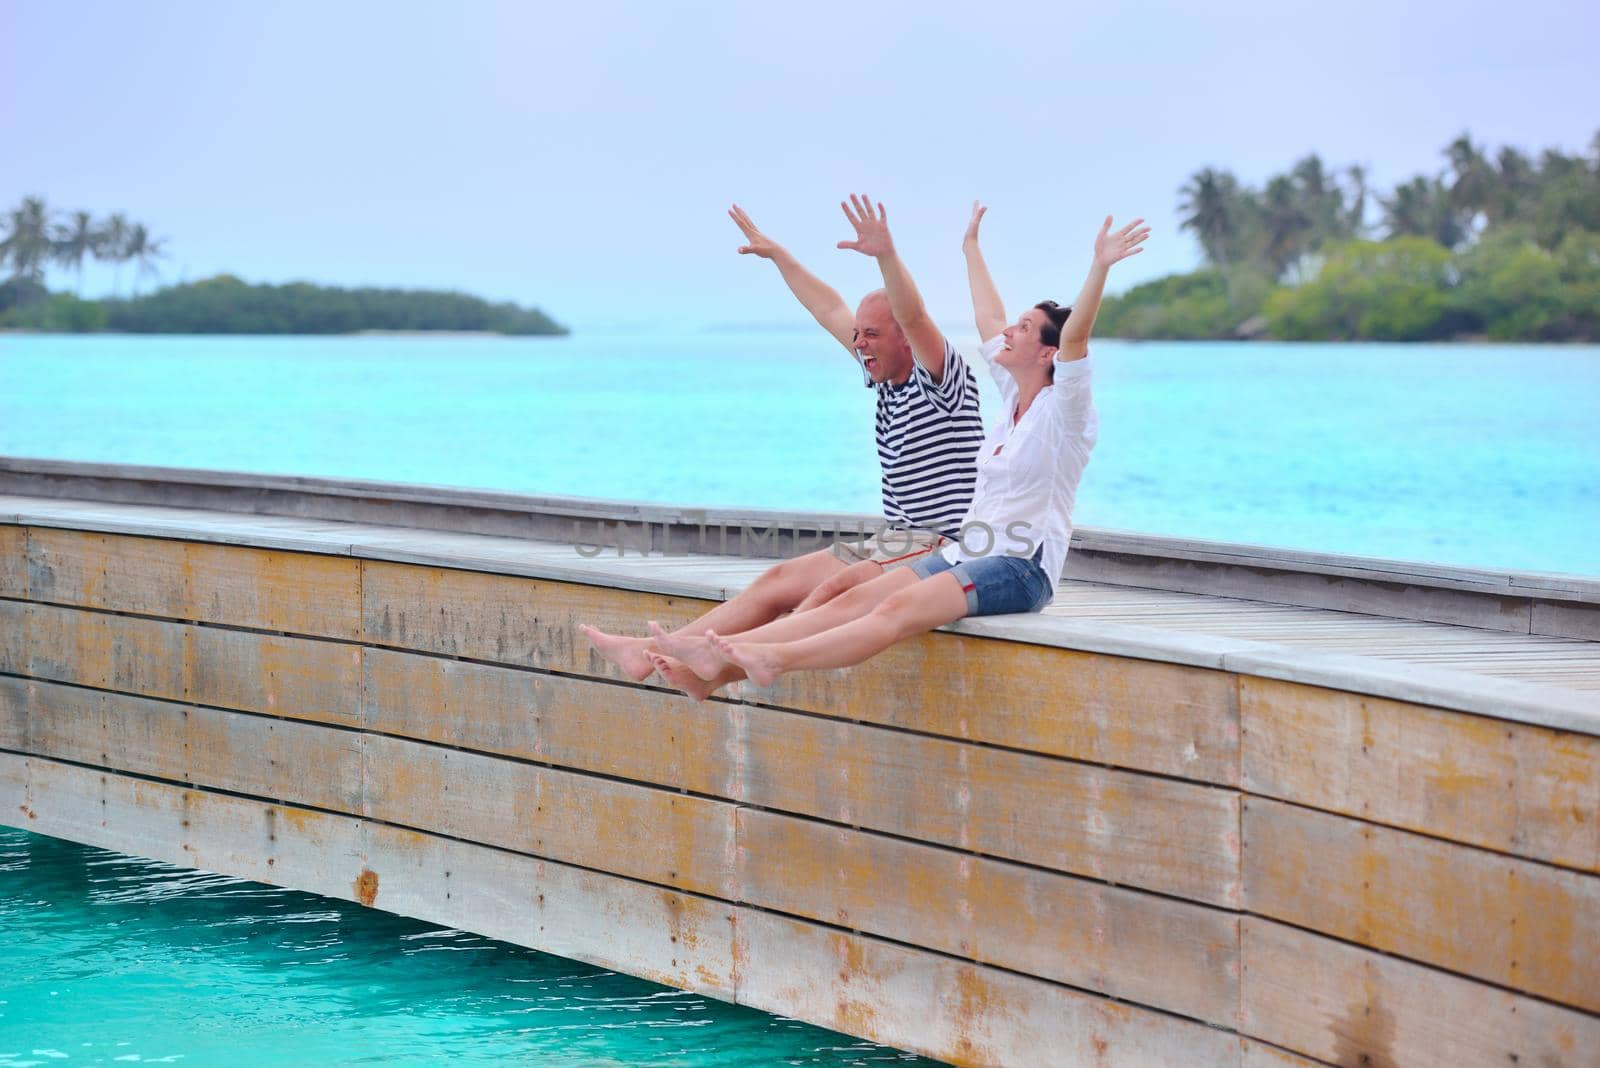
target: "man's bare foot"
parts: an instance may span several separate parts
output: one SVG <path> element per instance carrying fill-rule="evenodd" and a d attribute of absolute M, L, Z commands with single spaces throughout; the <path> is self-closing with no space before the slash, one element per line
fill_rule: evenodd
<path fill-rule="evenodd" d="M 725 662 L 704 636 L 679 636 L 666 631 L 653 621 L 649 621 L 648 626 L 656 649 L 678 660 L 701 679 L 709 682 L 715 680 L 725 667 Z"/>
<path fill-rule="evenodd" d="M 668 683 L 696 701 L 704 701 L 717 689 L 720 684 L 703 680 L 681 662 L 672 657 L 653 651 L 646 654 L 655 671 L 659 673 Z"/>
<path fill-rule="evenodd" d="M 735 643 L 708 630 L 706 638 L 725 661 L 743 670 L 748 678 L 760 687 L 771 686 L 784 671 L 776 656 L 773 645 L 753 642 Z"/>
<path fill-rule="evenodd" d="M 590 625 L 580 625 L 578 629 L 603 657 L 635 681 L 642 681 L 650 676 L 654 669 L 646 655 L 651 643 L 650 639 L 607 634 Z"/>

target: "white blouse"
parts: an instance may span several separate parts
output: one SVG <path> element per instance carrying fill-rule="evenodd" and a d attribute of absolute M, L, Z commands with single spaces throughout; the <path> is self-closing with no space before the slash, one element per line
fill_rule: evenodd
<path fill-rule="evenodd" d="M 1030 556 L 1043 544 L 1042 567 L 1054 583 L 1060 581 L 1072 532 L 1071 517 L 1077 488 L 1098 435 L 1098 417 L 1092 401 L 1090 358 L 1055 362 L 1053 383 L 1038 394 L 1020 420 L 1015 418 L 1019 389 L 1010 372 L 991 361 L 1005 343 L 1002 335 L 985 342 L 980 351 L 1004 401 L 1005 413 L 988 432 L 978 455 L 977 490 L 962 525 L 962 538 L 942 550 L 951 564 L 992 555 Z"/>

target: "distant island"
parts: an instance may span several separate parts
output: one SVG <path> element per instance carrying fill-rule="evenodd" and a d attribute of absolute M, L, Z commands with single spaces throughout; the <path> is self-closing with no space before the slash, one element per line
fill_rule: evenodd
<path fill-rule="evenodd" d="M 6 234 L 0 241 L 0 264 L 9 268 L 9 277 L 0 284 L 0 329 L 72 332 L 116 331 L 138 333 L 219 334 L 340 334 L 367 331 L 488 332 L 507 335 L 565 335 L 569 330 L 540 311 L 508 302 L 494 303 L 460 292 L 382 288 L 341 288 L 298 282 L 279 285 L 249 283 L 227 274 L 128 298 L 84 299 L 71 292 L 52 292 L 45 284 L 45 268 L 51 264 L 76 271 L 81 285 L 82 266 L 86 257 L 116 265 L 117 269 L 132 261 L 141 277 L 154 271 L 154 261 L 164 254 L 163 242 L 119 214 L 101 221 L 80 210 L 64 221 L 53 220 L 41 197 L 28 197 L 6 215 Z"/>
<path fill-rule="evenodd" d="M 1377 201 L 1381 223 L 1376 229 L 1367 223 L 1369 199 L 1365 169 L 1354 165 L 1333 172 L 1313 153 L 1256 189 L 1244 186 L 1230 172 L 1206 167 L 1179 189 L 1181 226 L 1197 235 L 1206 263 L 1200 270 L 1153 280 L 1105 302 L 1097 319 L 1097 334 L 1132 339 L 1236 339 L 1417 341 L 1475 339 L 1506 341 L 1600 341 L 1600 137 L 1597 133 L 1586 158 L 1548 149 L 1535 159 L 1506 146 L 1492 158 L 1465 134 L 1443 150 L 1448 169 L 1436 176 L 1416 176 Z"/>

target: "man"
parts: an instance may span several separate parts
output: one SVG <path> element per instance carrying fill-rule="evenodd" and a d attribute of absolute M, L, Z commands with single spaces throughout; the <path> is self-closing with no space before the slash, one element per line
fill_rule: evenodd
<path fill-rule="evenodd" d="M 882 474 L 883 512 L 892 532 L 852 541 L 838 540 L 830 547 L 778 563 L 756 579 L 746 590 L 680 629 L 646 638 L 607 634 L 587 625 L 578 628 L 607 660 L 638 681 L 655 670 L 647 654 L 673 644 L 672 637 L 700 636 L 710 629 L 723 634 L 743 632 L 798 609 L 810 608 L 933 549 L 944 538 L 954 538 L 976 488 L 976 453 L 984 438 L 976 376 L 935 325 L 920 300 L 900 322 L 892 315 L 883 289 L 866 295 L 853 315 L 841 296 L 800 264 L 788 250 L 764 235 L 737 204 L 728 212 L 748 242 L 737 251 L 771 261 L 801 305 L 859 362 L 867 387 L 877 390 L 876 439 Z M 903 269 L 896 256 L 886 269 Z M 839 248 L 855 248 L 858 242 L 842 241 Z"/>

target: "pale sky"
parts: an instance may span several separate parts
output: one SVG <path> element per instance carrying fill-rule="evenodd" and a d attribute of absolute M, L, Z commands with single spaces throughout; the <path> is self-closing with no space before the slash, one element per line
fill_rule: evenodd
<path fill-rule="evenodd" d="M 1570 3 L 1144 3 L 674 3 L 585 0 L 575 3 L 278 2 L 266 4 L 0 0 L 0 208 L 37 193 L 58 210 L 123 211 L 167 240 L 163 282 L 231 272 L 250 280 L 452 288 L 538 306 L 580 329 L 806 322 L 769 266 L 734 254 L 740 236 L 723 213 L 733 200 L 852 301 L 877 282 L 873 263 L 833 245 L 850 235 L 837 201 L 860 190 L 884 201 L 902 253 L 939 319 L 958 323 L 968 311 L 959 240 L 974 196 L 989 204 L 985 250 L 1011 303 L 1075 295 L 1100 217 L 1145 215 L 1156 229 L 1146 253 L 1118 269 L 1112 289 L 1197 265 L 1197 246 L 1177 228 L 1177 188 L 1202 165 L 1223 166 L 1253 184 L 1315 150 L 1331 165 L 1366 163 L 1377 188 L 1444 166 L 1439 151 L 1464 129 L 1487 145 L 1584 151 L 1600 124 L 1600 8 Z M 108 290 L 107 274 L 91 274 L 86 293 Z"/>

